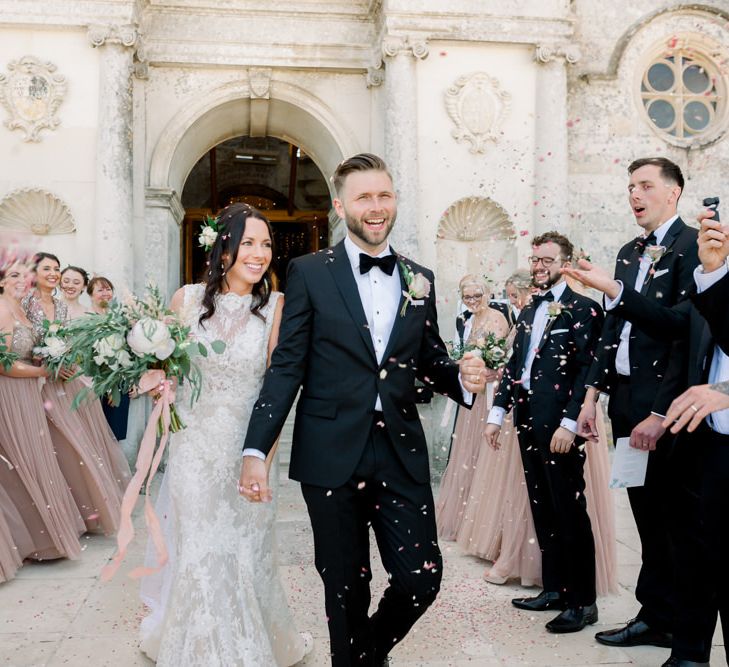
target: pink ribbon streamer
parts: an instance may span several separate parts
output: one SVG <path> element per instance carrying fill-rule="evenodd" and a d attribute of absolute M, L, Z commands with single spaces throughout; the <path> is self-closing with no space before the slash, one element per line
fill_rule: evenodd
<path fill-rule="evenodd" d="M 156 402 L 145 429 L 137 457 L 135 474 L 128 485 L 122 500 L 120 525 L 117 535 L 117 552 L 110 563 L 102 570 L 101 579 L 106 582 L 112 579 L 125 557 L 127 548 L 134 536 L 132 513 L 146 477 L 145 520 L 156 551 L 158 564 L 157 568 L 141 567 L 136 568 L 129 573 L 129 577 L 136 579 L 158 572 L 168 562 L 168 554 L 157 515 L 151 501 L 151 484 L 162 458 L 169 437 L 170 419 L 170 407 L 175 399 L 175 392 L 171 381 L 166 378 L 164 371 L 155 369 L 146 372 L 140 379 L 138 393 L 143 394 L 156 389 L 160 392 L 160 397 Z M 161 417 L 163 430 L 159 446 L 155 452 L 157 424 Z"/>

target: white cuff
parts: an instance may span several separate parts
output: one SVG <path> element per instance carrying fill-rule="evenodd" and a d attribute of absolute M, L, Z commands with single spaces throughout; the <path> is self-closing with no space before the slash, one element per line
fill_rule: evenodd
<path fill-rule="evenodd" d="M 666 416 L 653 411 L 651 411 L 651 415 L 657 416 L 658 417 L 663 420 L 665 420 Z"/>
<path fill-rule="evenodd" d="M 563 418 L 560 423 L 560 426 L 568 430 L 574 434 L 578 433 L 577 432 L 577 423 L 575 420 L 567 418 Z"/>
<path fill-rule="evenodd" d="M 503 407 L 493 406 L 490 411 L 487 419 L 487 423 L 494 424 L 498 426 L 502 426 L 503 421 L 506 411 Z"/>
<path fill-rule="evenodd" d="M 260 459 L 265 461 L 266 457 L 264 453 L 259 450 L 251 448 L 247 448 L 243 450 L 242 455 L 243 457 L 252 456 Z"/>
<path fill-rule="evenodd" d="M 707 290 L 726 275 L 729 271 L 726 262 L 721 266 L 710 273 L 705 273 L 701 265 L 697 266 L 694 272 L 694 279 L 699 293 Z"/>
<path fill-rule="evenodd" d="M 617 280 L 615 281 L 620 284 L 620 291 L 617 296 L 613 299 L 609 299 L 608 295 L 604 295 L 605 310 L 608 311 L 613 309 L 619 304 L 623 294 L 624 288 L 623 281 Z"/>
<path fill-rule="evenodd" d="M 472 406 L 474 401 L 474 396 L 472 392 L 466 390 L 462 382 L 461 374 L 459 371 L 458 378 L 459 384 L 461 388 L 462 392 L 463 400 L 467 406 Z"/>

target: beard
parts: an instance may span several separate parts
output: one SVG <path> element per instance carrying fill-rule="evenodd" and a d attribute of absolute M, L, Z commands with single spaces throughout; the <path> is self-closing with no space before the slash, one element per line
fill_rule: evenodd
<path fill-rule="evenodd" d="M 389 220 L 386 219 L 383 227 L 384 235 L 380 236 L 380 233 L 376 235 L 366 228 L 362 219 L 351 216 L 345 209 L 345 222 L 348 229 L 352 234 L 369 246 L 376 247 L 385 242 L 389 236 L 396 220 L 396 211 L 392 216 Z"/>
<path fill-rule="evenodd" d="M 549 289 L 561 279 L 561 274 L 552 275 L 551 273 L 548 273 L 547 278 L 543 282 L 537 279 L 535 274 L 533 272 L 532 277 L 532 285 L 536 288 L 540 290 L 545 291 Z"/>

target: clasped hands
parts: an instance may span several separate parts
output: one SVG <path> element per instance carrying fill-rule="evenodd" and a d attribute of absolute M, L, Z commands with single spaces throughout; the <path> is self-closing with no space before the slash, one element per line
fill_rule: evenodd
<path fill-rule="evenodd" d="M 459 362 L 460 375 L 463 386 L 466 390 L 472 393 L 482 393 L 485 389 L 486 383 L 493 381 L 498 377 L 498 372 L 492 369 L 487 369 L 482 358 L 472 352 L 466 352 L 463 357 Z"/>
<path fill-rule="evenodd" d="M 266 503 L 272 501 L 272 493 L 268 483 L 268 467 L 267 462 L 257 457 L 248 455 L 243 457 L 238 488 L 239 494 L 251 502 L 262 502 Z"/>

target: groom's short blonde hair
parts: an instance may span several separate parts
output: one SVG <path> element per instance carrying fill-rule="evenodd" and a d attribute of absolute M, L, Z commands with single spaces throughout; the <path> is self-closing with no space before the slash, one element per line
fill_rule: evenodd
<path fill-rule="evenodd" d="M 375 154 L 367 153 L 360 153 L 345 160 L 338 165 L 332 177 L 332 181 L 337 195 L 339 195 L 347 176 L 353 172 L 370 171 L 380 171 L 385 172 L 392 180 L 392 177 L 384 160 Z"/>

